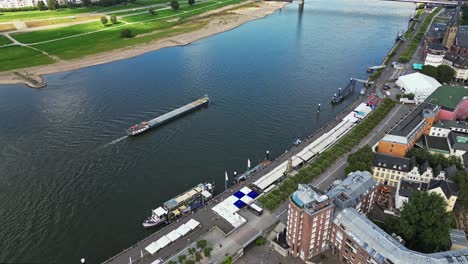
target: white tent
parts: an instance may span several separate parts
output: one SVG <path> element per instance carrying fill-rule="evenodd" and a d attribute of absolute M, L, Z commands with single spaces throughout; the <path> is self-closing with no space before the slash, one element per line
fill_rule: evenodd
<path fill-rule="evenodd" d="M 246 195 L 247 196 L 243 196 L 240 200 L 245 203 L 248 204 L 250 204 L 253 200 L 252 198 Z"/>
<path fill-rule="evenodd" d="M 400 76 L 396 82 L 397 85 L 401 87 L 405 94 L 411 93 L 415 94 L 415 101 L 422 101 L 435 91 L 435 90 L 442 85 L 438 81 L 431 77 L 418 72 L 401 76 Z"/>
<path fill-rule="evenodd" d="M 178 232 L 183 236 L 190 232 L 191 231 L 190 227 L 189 227 L 185 224 L 182 225 L 178 228 L 177 229 Z"/>
<path fill-rule="evenodd" d="M 157 244 L 158 243 L 153 242 L 144 249 L 150 253 L 150 254 L 154 254 L 155 253 L 162 248 Z"/>
<path fill-rule="evenodd" d="M 165 236 L 162 237 L 158 240 L 155 242 L 161 247 L 159 248 L 163 248 L 165 247 L 172 242 L 171 241 L 170 239 L 169 239 Z"/>
<path fill-rule="evenodd" d="M 192 230 L 193 230 L 199 226 L 200 224 L 199 222 L 193 219 L 191 219 L 184 225 L 188 225 L 186 226 L 188 227 Z"/>
<path fill-rule="evenodd" d="M 177 230 L 177 229 L 174 230 L 170 232 L 170 233 L 165 236 L 173 242 L 180 238 L 181 236 L 181 235 Z"/>
<path fill-rule="evenodd" d="M 247 187 L 243 187 L 240 191 L 245 194 L 247 194 L 251 192 L 252 190 L 251 189 Z"/>

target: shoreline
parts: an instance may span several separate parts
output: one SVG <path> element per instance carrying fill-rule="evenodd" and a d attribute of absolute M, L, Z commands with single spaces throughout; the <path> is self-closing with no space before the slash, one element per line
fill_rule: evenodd
<path fill-rule="evenodd" d="M 47 84 L 42 76 L 46 74 L 60 73 L 112 62 L 131 58 L 160 49 L 178 46 L 184 46 L 199 40 L 224 32 L 234 29 L 248 22 L 263 18 L 274 13 L 288 4 L 289 2 L 263 2 L 256 3 L 257 7 L 242 7 L 250 2 L 246 2 L 235 5 L 231 5 L 215 10 L 206 13 L 189 20 L 186 22 L 206 20 L 207 25 L 201 29 L 145 43 L 88 56 L 78 59 L 63 61 L 59 61 L 52 64 L 23 68 L 15 70 L 0 72 L 0 84 L 24 84 L 31 88 L 44 88 Z M 212 15 L 220 13 L 225 12 L 227 13 L 220 16 L 209 17 Z"/>

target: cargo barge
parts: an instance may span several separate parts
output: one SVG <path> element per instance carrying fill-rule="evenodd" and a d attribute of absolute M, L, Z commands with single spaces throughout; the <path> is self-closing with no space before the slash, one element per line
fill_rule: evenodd
<path fill-rule="evenodd" d="M 201 183 L 196 186 L 172 199 L 168 200 L 161 206 L 151 211 L 151 215 L 143 222 L 143 227 L 148 228 L 154 227 L 164 223 L 169 223 L 178 218 L 197 209 L 213 197 L 214 189 L 214 185 L 211 183 Z"/>
<path fill-rule="evenodd" d="M 174 110 L 151 120 L 142 122 L 131 127 L 127 131 L 128 136 L 135 136 L 140 134 L 152 128 L 160 126 L 177 118 L 188 113 L 189 113 L 209 104 L 210 100 L 208 96 L 199 99 L 193 102 Z"/>

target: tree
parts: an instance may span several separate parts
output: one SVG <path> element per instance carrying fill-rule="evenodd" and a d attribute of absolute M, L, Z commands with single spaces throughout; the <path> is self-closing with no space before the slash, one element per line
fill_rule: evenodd
<path fill-rule="evenodd" d="M 207 241 L 205 240 L 198 240 L 196 244 L 198 248 L 203 249 L 207 246 Z"/>
<path fill-rule="evenodd" d="M 446 83 L 451 81 L 454 77 L 455 76 L 455 72 L 450 66 L 446 65 L 439 65 L 437 68 L 437 80 L 442 83 Z"/>
<path fill-rule="evenodd" d="M 388 218 L 385 224 L 387 231 L 392 232 L 402 237 L 405 241 L 405 246 L 413 250 L 425 253 L 431 253 L 450 249 L 450 242 L 449 231 L 451 220 L 450 214 L 446 210 L 446 202 L 441 196 L 435 193 L 416 191 L 412 195 L 408 203 L 404 203 L 400 218 Z"/>
<path fill-rule="evenodd" d="M 213 248 L 207 247 L 205 247 L 203 251 L 204 251 L 204 253 L 205 257 L 209 257 L 211 253 L 212 249 Z"/>
<path fill-rule="evenodd" d="M 171 261 L 168 262 L 168 264 L 177 264 L 177 262 L 171 260 Z"/>
<path fill-rule="evenodd" d="M 130 29 L 126 28 L 124 29 L 122 29 L 121 33 L 121 37 L 124 38 L 132 38 L 134 36 Z"/>
<path fill-rule="evenodd" d="M 69 0 L 66 0 L 65 3 L 67 8 L 71 8 L 75 7 L 73 3 Z"/>
<path fill-rule="evenodd" d="M 428 76 L 435 78 L 437 78 L 438 73 L 438 69 L 436 67 L 429 65 L 425 65 L 422 69 L 421 73 L 422 73 Z"/>
<path fill-rule="evenodd" d="M 46 10 L 47 8 L 44 3 L 43 1 L 39 1 L 37 4 L 37 8 L 40 10 Z"/>
<path fill-rule="evenodd" d="M 188 4 L 191 5 L 195 4 L 195 0 L 188 0 Z"/>
<path fill-rule="evenodd" d="M 150 7 L 148 10 L 149 14 L 151 15 L 155 15 L 156 14 L 155 9 L 154 7 Z"/>
<path fill-rule="evenodd" d="M 171 8 L 174 10 L 178 10 L 179 8 L 179 2 L 176 0 L 172 0 L 171 3 Z"/>
<path fill-rule="evenodd" d="M 259 246 L 264 245 L 266 243 L 266 239 L 262 237 L 258 237 L 255 242 L 256 245 Z"/>
<path fill-rule="evenodd" d="M 179 263 L 183 263 L 186 258 L 186 255 L 182 255 L 184 254 L 178 256 Z"/>
<path fill-rule="evenodd" d="M 191 259 L 189 259 L 185 261 L 185 264 L 195 264 L 195 261 Z"/>
<path fill-rule="evenodd" d="M 129 0 L 130 3 L 135 3 L 137 1 L 135 0 Z"/>
<path fill-rule="evenodd" d="M 83 5 L 88 7 L 92 5 L 92 4 L 91 0 L 82 0 Z"/>
<path fill-rule="evenodd" d="M 233 257 L 229 256 L 227 257 L 223 260 L 222 264 L 232 264 L 233 262 L 232 258 Z"/>
<path fill-rule="evenodd" d="M 468 173 L 459 170 L 456 175 L 456 180 L 457 186 L 459 190 L 458 201 L 462 201 L 461 202 L 464 208 L 468 208 Z"/>
<path fill-rule="evenodd" d="M 102 24 L 105 26 L 108 22 L 108 20 L 106 16 L 102 16 L 100 19 Z"/>
<path fill-rule="evenodd" d="M 116 16 L 115 15 L 111 15 L 110 18 L 110 22 L 111 20 L 112 24 L 117 24 L 118 21 Z"/>
<path fill-rule="evenodd" d="M 198 262 L 202 259 L 202 257 L 200 253 L 201 252 L 196 252 L 195 255 L 195 261 Z"/>
<path fill-rule="evenodd" d="M 194 255 L 196 251 L 196 249 L 194 248 L 189 248 L 188 251 L 190 255 Z"/>
<path fill-rule="evenodd" d="M 49 10 L 54 10 L 56 6 L 55 3 L 57 1 L 53 0 L 47 0 L 47 6 Z"/>

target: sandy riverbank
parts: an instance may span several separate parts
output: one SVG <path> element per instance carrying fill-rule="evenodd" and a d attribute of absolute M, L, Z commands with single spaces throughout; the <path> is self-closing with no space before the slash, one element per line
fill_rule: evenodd
<path fill-rule="evenodd" d="M 72 60 L 60 61 L 53 64 L 26 68 L 10 71 L 0 72 L 0 84 L 25 84 L 34 88 L 46 86 L 45 85 L 42 75 L 69 71 L 77 69 L 106 63 L 133 57 L 152 51 L 164 48 L 189 44 L 195 41 L 223 32 L 230 30 L 250 21 L 262 18 L 273 13 L 288 4 L 287 2 L 259 2 L 256 7 L 248 7 L 229 10 L 235 7 L 245 5 L 245 4 L 227 6 L 218 10 L 212 11 L 195 18 L 198 21 L 207 20 L 207 25 L 198 30 L 143 44 L 140 44 L 124 48 L 89 56 L 83 58 Z M 216 13 L 221 13 L 223 15 L 206 17 Z"/>

